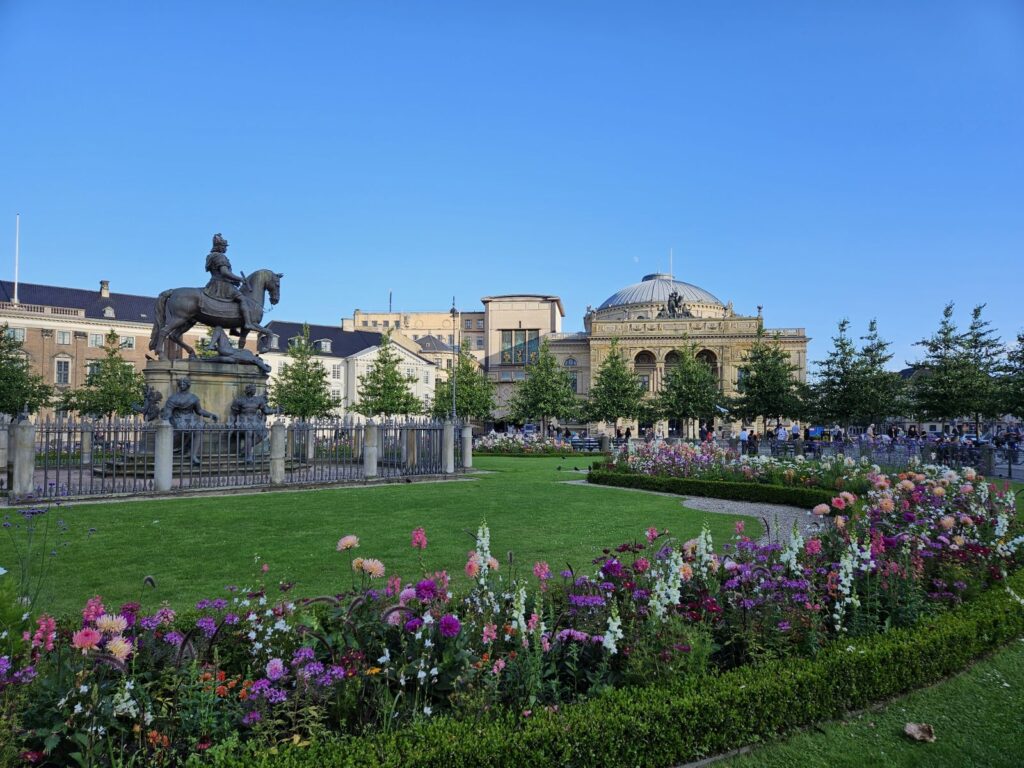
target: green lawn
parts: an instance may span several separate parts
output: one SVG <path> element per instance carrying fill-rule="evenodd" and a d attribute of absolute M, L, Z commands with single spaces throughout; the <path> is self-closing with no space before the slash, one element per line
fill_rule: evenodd
<path fill-rule="evenodd" d="M 825 724 L 776 744 L 760 748 L 747 755 L 718 763 L 722 768 L 826 768 L 860 768 L 864 766 L 926 766 L 964 768 L 971 766 L 994 768 L 1024 765 L 1024 642 L 1024 637 L 991 658 L 981 662 L 955 678 L 890 703 L 878 711 L 871 711 L 844 721 Z M 915 743 L 902 734 L 907 722 L 927 723 L 934 728 L 936 739 L 934 743 Z"/>
<path fill-rule="evenodd" d="M 456 586 L 469 584 L 462 572 L 476 527 L 485 518 L 491 528 L 491 550 L 508 571 L 507 552 L 513 551 L 517 567 L 529 574 L 535 561 L 545 559 L 556 572 L 570 564 L 576 569 L 591 570 L 590 561 L 604 548 L 640 538 L 648 526 L 666 528 L 683 540 L 696 536 L 706 518 L 717 543 L 731 535 L 736 518 L 685 509 L 678 499 L 612 488 L 568 486 L 561 481 L 585 477 L 570 470 L 587 466 L 587 460 L 480 457 L 476 465 L 491 472 L 462 482 L 420 483 L 341 489 L 79 505 L 54 509 L 35 522 L 65 520 L 69 530 L 58 538 L 47 582 L 50 600 L 42 605 L 60 613 L 79 611 L 87 597 L 97 593 L 113 604 L 141 597 L 147 606 L 168 599 L 176 608 L 204 597 L 222 596 L 226 585 L 251 585 L 257 583 L 256 555 L 270 567 L 266 582 L 295 581 L 295 594 L 306 596 L 341 591 L 351 584 L 348 555 L 334 551 L 339 537 L 355 533 L 362 542 L 355 554 L 382 559 L 389 572 L 408 578 L 419 574 L 418 552 L 410 547 L 411 530 L 423 525 L 430 541 L 423 560 L 428 570 L 447 568 Z M 17 566 L 10 539 L 0 533 L 0 565 L 13 571 Z M 745 517 L 748 535 L 759 535 L 761 522 Z M 158 589 L 142 591 L 143 578 L 151 574 Z M 12 522 L 25 524 L 14 510 L 6 511 Z M 6 531 L 22 537 L 25 530 L 11 527 Z"/>

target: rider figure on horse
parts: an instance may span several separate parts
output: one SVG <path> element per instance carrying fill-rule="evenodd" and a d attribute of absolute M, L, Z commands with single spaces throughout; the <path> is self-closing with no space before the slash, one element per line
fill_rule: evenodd
<path fill-rule="evenodd" d="M 226 254 L 228 242 L 218 233 L 213 236 L 213 242 L 211 251 L 206 258 L 205 269 L 212 275 L 203 292 L 210 298 L 232 300 L 238 302 L 243 322 L 243 330 L 262 332 L 266 330 L 252 321 L 248 303 L 237 287 L 243 283 L 244 279 L 234 274 L 229 260 Z"/>

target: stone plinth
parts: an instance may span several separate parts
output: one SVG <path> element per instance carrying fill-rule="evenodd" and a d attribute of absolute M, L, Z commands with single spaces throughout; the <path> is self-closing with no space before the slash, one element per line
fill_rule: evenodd
<path fill-rule="evenodd" d="M 230 417 L 230 405 L 237 396 L 243 395 L 246 385 L 254 383 L 258 394 L 266 392 L 268 376 L 256 367 L 251 365 L 209 362 L 197 358 L 160 361 L 149 361 L 143 373 L 147 385 L 152 386 L 164 396 L 160 406 L 166 403 L 168 398 L 177 391 L 177 381 L 187 375 L 192 383 L 190 391 L 198 397 L 202 408 L 217 415 L 220 423 L 226 423 Z"/>

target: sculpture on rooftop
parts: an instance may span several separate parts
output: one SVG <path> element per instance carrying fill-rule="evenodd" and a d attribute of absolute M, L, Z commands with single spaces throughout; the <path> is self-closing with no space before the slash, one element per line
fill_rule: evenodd
<path fill-rule="evenodd" d="M 248 332 L 270 333 L 262 324 L 264 294 L 268 294 L 271 305 L 277 304 L 280 297 L 280 280 L 284 274 L 261 268 L 247 277 L 234 274 L 226 253 L 228 243 L 219 233 L 214 235 L 212 248 L 206 259 L 205 268 L 211 275 L 205 288 L 179 288 L 166 290 L 160 294 L 156 303 L 154 324 L 148 348 L 166 359 L 165 341 L 169 341 L 187 351 L 190 358 L 195 358 L 195 350 L 183 340 L 183 335 L 197 323 L 226 328 L 239 337 L 239 347 L 243 349 Z"/>

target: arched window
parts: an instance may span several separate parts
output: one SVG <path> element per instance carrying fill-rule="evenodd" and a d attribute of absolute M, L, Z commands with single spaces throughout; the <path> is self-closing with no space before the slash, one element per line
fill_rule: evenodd
<path fill-rule="evenodd" d="M 717 378 L 719 374 L 719 369 L 717 357 L 714 352 L 705 349 L 696 354 L 696 359 L 708 366 L 714 376 Z"/>
<path fill-rule="evenodd" d="M 671 351 L 666 354 L 665 359 L 665 364 L 666 368 L 674 366 L 678 364 L 680 360 L 680 356 L 679 352 L 675 351 Z"/>
<path fill-rule="evenodd" d="M 637 376 L 644 386 L 644 390 L 651 391 L 652 387 L 653 374 L 655 369 L 656 361 L 654 354 L 648 351 L 641 351 L 634 358 L 634 365 Z"/>
<path fill-rule="evenodd" d="M 654 354 L 648 351 L 642 351 L 635 356 L 634 361 L 635 365 L 640 366 L 651 366 L 655 365 L 655 358 Z"/>
<path fill-rule="evenodd" d="M 564 363 L 564 367 L 576 367 L 577 363 L 576 359 L 572 358 L 567 358 Z"/>

